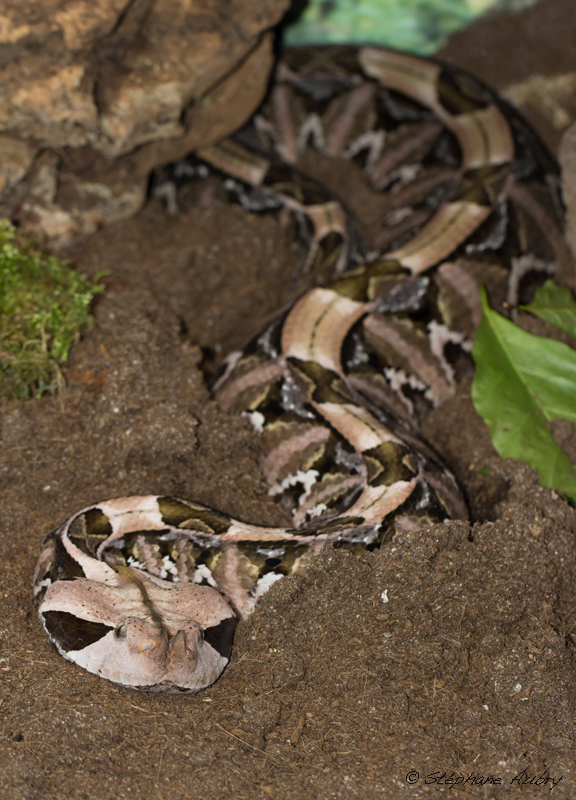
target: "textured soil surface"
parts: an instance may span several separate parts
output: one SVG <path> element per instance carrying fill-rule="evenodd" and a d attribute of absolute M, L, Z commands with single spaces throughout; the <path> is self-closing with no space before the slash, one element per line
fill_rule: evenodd
<path fill-rule="evenodd" d="M 257 322 L 297 294 L 290 280 L 302 255 L 275 218 L 261 218 L 223 204 L 208 190 L 179 215 L 170 217 L 155 200 L 137 218 L 102 231 L 67 254 L 90 275 L 108 268 L 107 291 L 96 303 L 95 324 L 75 350 L 66 376 L 70 388 L 64 397 L 2 406 L 2 482 L 0 608 L 0 797 L 12 800 L 50 798 L 326 798 L 481 797 L 576 797 L 576 668 L 575 659 L 576 607 L 574 510 L 560 497 L 539 487 L 533 472 L 517 463 L 501 461 L 492 449 L 486 429 L 473 411 L 466 386 L 427 420 L 425 434 L 453 468 L 468 496 L 474 523 L 454 522 L 403 536 L 381 550 L 358 560 L 343 550 L 325 551 L 304 577 L 277 582 L 236 636 L 232 662 L 216 685 L 192 697 L 153 696 L 123 689 L 89 674 L 62 659 L 47 642 L 32 606 L 31 576 L 42 537 L 76 509 L 102 499 L 131 494 L 171 494 L 206 503 L 246 520 L 282 525 L 286 518 L 268 497 L 258 466 L 258 444 L 247 421 L 222 414 L 210 399 L 202 371 L 248 335 Z M 443 55 L 497 84 L 575 69 L 573 0 L 547 1 L 517 17 L 492 19 L 456 37 Z M 542 123 L 541 131 L 554 146 L 554 134 Z"/>

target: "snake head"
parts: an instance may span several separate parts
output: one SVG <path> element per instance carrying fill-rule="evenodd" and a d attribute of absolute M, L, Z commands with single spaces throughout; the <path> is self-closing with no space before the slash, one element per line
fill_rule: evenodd
<path fill-rule="evenodd" d="M 64 657 L 89 671 L 107 679 L 134 688 L 156 692 L 183 693 L 195 692 L 212 684 L 219 676 L 228 662 L 236 623 L 235 615 L 220 593 L 210 587 L 188 584 L 176 585 L 147 579 L 143 596 L 140 576 L 138 583 L 119 580 L 119 585 L 113 586 L 81 578 L 71 581 L 58 581 L 49 587 L 39 609 L 39 614 L 50 639 Z"/>

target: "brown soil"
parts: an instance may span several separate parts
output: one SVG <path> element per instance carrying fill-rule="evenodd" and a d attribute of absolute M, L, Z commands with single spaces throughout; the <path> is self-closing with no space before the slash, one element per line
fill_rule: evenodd
<path fill-rule="evenodd" d="M 105 498 L 131 494 L 166 493 L 204 502 L 248 520 L 281 525 L 284 515 L 268 498 L 258 467 L 258 445 L 247 422 L 222 414 L 210 399 L 199 366 L 203 351 L 211 358 L 241 342 L 258 321 L 296 294 L 287 287 L 301 255 L 276 221 L 207 200 L 174 218 L 153 201 L 138 218 L 104 230 L 69 254 L 86 273 L 109 269 L 108 290 L 97 302 L 95 326 L 77 347 L 66 375 L 70 389 L 64 397 L 3 406 L 0 621 L 0 797 L 12 799 L 161 797 L 180 798 L 433 798 L 448 790 L 451 797 L 518 797 L 576 797 L 574 627 L 576 606 L 574 512 L 562 498 L 540 488 L 530 469 L 498 458 L 464 388 L 426 422 L 426 434 L 453 467 L 470 501 L 476 524 L 454 522 L 407 535 L 361 560 L 340 549 L 323 553 L 304 577 L 281 581 L 265 596 L 252 618 L 238 627 L 231 664 L 216 685 L 192 697 L 155 696 L 123 689 L 67 664 L 48 644 L 31 605 L 31 575 L 42 537 L 77 508 Z M 522 74 L 555 72 L 562 42 L 573 47 L 576 26 L 570 0 L 543 3 L 521 16 L 480 24 L 478 36 L 490 57 L 481 59 L 475 71 L 487 77 L 524 50 L 524 19 L 531 58 Z M 454 38 L 454 60 L 473 70 L 475 59 L 464 55 L 467 41 L 477 41 L 473 30 Z M 466 785 L 448 786 L 443 775 L 469 777 Z M 534 14 L 540 13 L 542 40 L 532 36 Z M 541 785 L 519 783 L 540 776 Z"/>

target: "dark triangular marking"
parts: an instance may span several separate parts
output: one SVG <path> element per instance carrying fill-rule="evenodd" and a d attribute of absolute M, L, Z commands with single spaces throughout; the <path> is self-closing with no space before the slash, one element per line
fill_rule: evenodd
<path fill-rule="evenodd" d="M 61 649 L 66 652 L 79 650 L 98 641 L 115 628 L 107 625 L 82 619 L 70 613 L 61 611 L 44 611 L 42 615 L 46 629 L 52 641 Z"/>
<path fill-rule="evenodd" d="M 232 616 L 224 619 L 218 625 L 210 627 L 204 630 L 204 640 L 209 644 L 223 657 L 229 659 L 235 630 L 237 622 L 236 617 Z"/>

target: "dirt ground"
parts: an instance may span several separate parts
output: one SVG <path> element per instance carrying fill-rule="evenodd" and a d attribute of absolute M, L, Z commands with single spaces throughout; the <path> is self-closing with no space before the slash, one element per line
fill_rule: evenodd
<path fill-rule="evenodd" d="M 0 797 L 10 800 L 154 798 L 434 798 L 447 791 L 453 798 L 576 797 L 575 662 L 576 604 L 574 510 L 558 495 L 540 488 L 533 472 L 517 463 L 498 459 L 465 388 L 426 421 L 426 435 L 454 469 L 469 499 L 475 523 L 455 522 L 410 534 L 359 560 L 343 550 L 327 550 L 304 576 L 275 583 L 250 620 L 238 626 L 231 663 L 217 684 L 194 696 L 155 696 L 119 688 L 65 662 L 47 642 L 32 606 L 31 576 L 42 537 L 76 509 L 101 499 L 132 494 L 171 494 L 206 503 L 246 520 L 280 525 L 286 518 L 268 497 L 258 466 L 258 444 L 247 422 L 221 413 L 209 397 L 201 370 L 248 335 L 256 323 L 297 293 L 289 278 L 302 255 L 273 218 L 263 218 L 205 199 L 174 218 L 155 200 L 136 218 L 102 231 L 67 254 L 88 274 L 108 268 L 107 292 L 97 301 L 94 326 L 75 349 L 66 376 L 70 388 L 64 397 L 2 405 L 2 482 L 0 608 Z M 486 20 L 454 38 L 443 55 L 500 87 L 537 73 L 555 74 L 576 69 L 574 0 L 547 0 L 517 17 Z M 537 114 L 534 122 L 553 146 L 555 133 Z"/>

